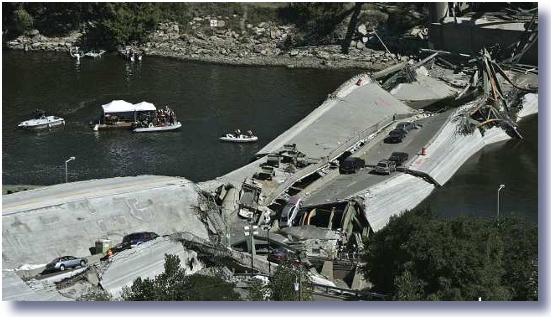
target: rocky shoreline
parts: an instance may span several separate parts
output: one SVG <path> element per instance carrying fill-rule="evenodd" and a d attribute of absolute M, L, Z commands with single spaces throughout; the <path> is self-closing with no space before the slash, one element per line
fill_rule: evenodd
<path fill-rule="evenodd" d="M 373 38 L 364 25 L 360 25 L 351 44 L 349 54 L 342 54 L 340 45 L 323 45 L 286 48 L 294 32 L 293 26 L 278 26 L 271 22 L 262 22 L 254 26 L 248 23 L 240 32 L 225 27 L 224 19 L 219 19 L 216 27 L 204 27 L 212 17 L 195 18 L 188 29 L 182 31 L 178 23 L 168 22 L 160 23 L 147 42 L 135 47 L 143 51 L 145 55 L 167 57 L 190 61 L 230 65 L 251 66 L 277 66 L 291 68 L 311 68 L 326 69 L 355 68 L 371 71 L 378 71 L 400 62 L 407 61 L 415 56 L 402 56 L 377 49 Z M 10 41 L 3 41 L 3 48 L 31 51 L 51 51 L 68 53 L 72 47 L 80 46 L 85 32 L 74 32 L 65 37 L 46 37 L 37 30 L 33 30 Z"/>

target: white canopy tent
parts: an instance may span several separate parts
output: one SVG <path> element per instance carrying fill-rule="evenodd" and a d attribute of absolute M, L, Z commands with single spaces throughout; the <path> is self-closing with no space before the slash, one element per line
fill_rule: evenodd
<path fill-rule="evenodd" d="M 135 108 L 133 104 L 125 101 L 123 100 L 113 100 L 113 101 L 107 104 L 102 105 L 102 106 L 104 113 L 114 113 L 129 112 L 133 112 Z"/>
<path fill-rule="evenodd" d="M 136 111 L 155 111 L 156 109 L 156 107 L 151 103 L 144 101 L 141 102 L 136 104 L 134 104 L 135 110 Z"/>
<path fill-rule="evenodd" d="M 156 107 L 151 103 L 143 101 L 139 103 L 135 104 L 130 103 L 123 100 L 113 100 L 112 102 L 102 105 L 103 111 L 105 113 L 121 113 L 125 112 L 146 111 L 155 111 Z"/>

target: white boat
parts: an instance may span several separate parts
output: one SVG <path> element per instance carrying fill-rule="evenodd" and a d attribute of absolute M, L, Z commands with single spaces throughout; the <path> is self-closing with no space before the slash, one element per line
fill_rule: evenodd
<path fill-rule="evenodd" d="M 155 126 L 151 123 L 149 127 L 140 128 L 136 128 L 132 131 L 138 133 L 145 132 L 158 132 L 173 131 L 181 128 L 182 124 L 179 122 L 177 122 L 173 124 L 159 126 Z"/>
<path fill-rule="evenodd" d="M 69 52 L 71 56 L 72 57 L 77 59 L 77 61 L 81 60 L 79 59 L 85 56 L 84 52 L 77 47 L 71 47 Z"/>
<path fill-rule="evenodd" d="M 258 137 L 253 135 L 252 136 L 241 134 L 240 133 L 238 137 L 233 134 L 226 134 L 219 138 L 221 141 L 239 143 L 243 143 L 256 142 L 258 139 Z"/>
<path fill-rule="evenodd" d="M 98 50 L 100 51 L 93 51 L 87 52 L 84 56 L 93 58 L 97 58 L 103 56 L 103 54 L 107 51 L 103 50 Z"/>
<path fill-rule="evenodd" d="M 28 129 L 41 129 L 48 128 L 65 125 L 65 123 L 64 119 L 59 117 L 53 116 L 46 116 L 44 115 L 40 117 L 35 119 L 28 120 L 23 122 L 18 125 L 19 128 Z"/>

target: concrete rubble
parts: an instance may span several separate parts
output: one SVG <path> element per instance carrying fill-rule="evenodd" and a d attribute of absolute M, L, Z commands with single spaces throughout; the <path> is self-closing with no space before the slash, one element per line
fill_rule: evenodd
<path fill-rule="evenodd" d="M 352 196 L 359 197 L 363 200 L 364 212 L 372 231 L 376 232 L 385 227 L 388 223 L 391 217 L 398 216 L 405 211 L 413 208 L 430 195 L 435 186 L 418 177 L 406 174 L 400 174 L 384 182 L 380 183 Z"/>
<path fill-rule="evenodd" d="M 35 281 L 30 281 L 30 286 L 27 284 L 18 276 L 14 272 L 6 271 L 2 271 L 2 300 L 5 301 L 68 301 L 70 299 L 63 296 L 58 293 L 54 285 L 50 283 L 43 283 Z"/>
<path fill-rule="evenodd" d="M 258 151 L 257 158 L 247 165 L 220 177 L 197 185 L 183 178 L 160 176 L 127 177 L 62 184 L 4 196 L 2 219 L 3 268 L 14 269 L 26 262 L 29 268 L 38 263 L 46 263 L 58 255 L 87 255 L 97 239 L 108 239 L 116 243 L 130 232 L 152 231 L 165 236 L 119 253 L 107 261 L 93 267 L 93 273 L 88 267 L 26 283 L 13 271 L 3 271 L 3 300 L 67 300 L 77 298 L 98 282 L 115 300 L 137 277 L 152 278 L 164 271 L 164 254 L 177 254 L 189 274 L 202 273 L 232 275 L 227 267 L 219 268 L 217 262 L 229 261 L 235 269 L 270 273 L 273 266 L 262 253 L 283 246 L 295 251 L 304 251 L 306 256 L 323 259 L 322 275 L 313 271 L 312 282 L 333 287 L 333 259 L 341 260 L 343 246 L 356 253 L 365 238 L 385 227 L 391 218 L 413 208 L 429 196 L 434 189 L 447 183 L 464 162 L 487 145 L 521 137 L 516 130 L 515 122 L 538 111 L 537 76 L 527 70 L 524 74 L 506 75 L 485 49 L 479 60 L 486 64 L 478 69 L 474 67 L 456 76 L 449 75 L 449 70 L 431 69 L 403 63 L 380 75 L 395 86 L 388 92 L 368 74 L 357 75 L 343 84 L 310 114 Z M 366 173 L 330 183 L 336 177 L 341 155 L 383 151 L 379 146 L 387 131 L 400 121 L 418 121 L 432 117 L 419 109 L 443 100 L 457 99 L 478 91 L 482 87 L 486 94 L 453 110 L 445 111 L 434 118 L 434 125 L 420 138 L 406 149 L 411 155 L 395 174 L 358 183 L 358 177 L 370 177 Z M 235 52 L 230 44 L 237 41 L 259 56 L 277 55 L 276 48 L 262 39 L 283 40 L 289 30 L 267 23 L 247 26 L 256 40 L 243 40 L 245 34 L 222 30 L 226 24 L 221 19 L 210 37 L 197 30 L 193 36 L 181 35 L 177 25 L 165 24 L 153 37 L 149 52 L 162 51 L 167 41 L 182 41 L 191 45 L 191 51 L 181 54 L 209 54 L 213 48 L 205 43 L 213 42 L 222 55 L 233 56 Z M 293 194 L 314 202 L 326 200 L 326 204 L 306 205 L 298 209 L 298 226 L 279 228 L 279 212 Z M 81 274 L 89 276 L 60 291 L 65 297 L 56 292 L 55 283 Z M 368 282 L 361 279 L 357 264 L 347 259 L 354 276 L 351 288 L 363 288 Z M 270 231 L 244 236 L 244 226 L 272 224 Z M 519 98 L 515 120 L 508 118 L 509 106 L 504 93 Z M 320 187 L 341 186 L 343 181 L 349 182 L 345 190 L 327 194 L 316 192 Z M 365 24 L 357 29 L 363 38 L 352 45 L 362 49 L 369 33 Z M 302 50 L 292 49 L 288 58 L 304 55 Z M 312 54 L 322 59 L 329 59 L 330 55 L 319 51 Z M 423 36 L 425 30 L 411 30 L 413 36 Z M 197 17 L 191 25 L 205 23 Z M 465 121 L 473 130 L 464 130 Z M 438 56 L 438 52 L 418 64 Z M 504 78 L 499 82 L 496 71 Z"/>
<path fill-rule="evenodd" d="M 113 245 L 120 242 L 125 234 L 142 231 L 153 231 L 160 235 L 183 231 L 189 231 L 200 237 L 208 238 L 207 230 L 200 218 L 196 209 L 199 195 L 198 189 L 193 183 L 182 178 L 159 176 L 138 176 L 77 182 L 50 186 L 35 190 L 16 193 L 2 198 L 2 247 L 3 251 L 2 264 L 3 268 L 15 268 L 23 264 L 47 263 L 57 256 L 69 255 L 82 256 L 89 254 L 89 250 L 98 239 L 105 238 L 111 240 Z"/>
<path fill-rule="evenodd" d="M 119 298 L 122 293 L 124 287 L 130 287 L 135 279 L 139 277 L 143 278 L 153 278 L 157 275 L 161 274 L 164 270 L 165 254 L 170 254 L 177 255 L 180 259 L 182 267 L 186 269 L 186 273 L 191 274 L 201 270 L 204 266 L 197 258 L 197 253 L 186 249 L 181 243 L 172 241 L 168 238 L 159 238 L 131 249 L 118 253 L 113 257 L 111 262 L 106 264 L 108 268 L 101 274 L 101 286 L 114 298 Z"/>

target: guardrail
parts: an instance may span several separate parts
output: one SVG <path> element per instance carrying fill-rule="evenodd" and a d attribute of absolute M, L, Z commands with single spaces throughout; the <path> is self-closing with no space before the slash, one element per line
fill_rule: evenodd
<path fill-rule="evenodd" d="M 365 297 L 370 299 L 377 298 L 375 299 L 385 300 L 389 296 L 382 294 L 376 293 L 363 290 L 358 290 L 327 285 L 307 282 L 303 284 L 310 286 L 315 290 L 316 288 L 324 291 L 318 292 L 313 292 L 319 294 L 330 294 L 340 296 L 347 294 L 358 298 Z M 270 275 L 262 273 L 236 273 L 232 276 L 239 277 L 245 277 L 262 276 L 269 279 L 272 277 Z"/>
<path fill-rule="evenodd" d="M 324 290 L 323 294 L 330 294 L 330 292 L 337 293 L 338 295 L 349 294 L 359 298 L 362 297 L 366 297 L 370 299 L 375 298 L 382 300 L 385 300 L 387 297 L 387 295 L 380 294 L 372 292 L 361 290 L 356 290 L 344 288 L 330 286 L 321 284 L 311 283 L 304 283 L 311 286 L 315 288 L 320 288 Z"/>

